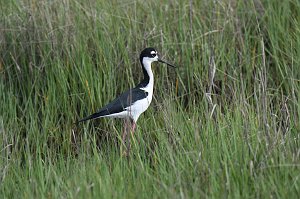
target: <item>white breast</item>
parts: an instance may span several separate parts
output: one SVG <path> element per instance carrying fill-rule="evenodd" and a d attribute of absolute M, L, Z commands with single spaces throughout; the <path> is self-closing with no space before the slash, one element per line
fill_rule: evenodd
<path fill-rule="evenodd" d="M 148 96 L 145 98 L 137 101 L 130 106 L 130 107 L 126 109 L 131 117 L 136 122 L 140 115 L 147 110 L 148 106 L 149 107 L 152 100 L 153 91 L 153 87 L 151 90 L 151 92 L 148 92 Z M 148 91 L 150 91 L 149 89 Z"/>
<path fill-rule="evenodd" d="M 132 106 L 127 109 L 127 110 L 131 117 L 136 122 L 140 115 L 145 111 L 146 111 L 150 104 L 152 100 L 153 93 L 154 77 L 151 69 L 151 65 L 152 61 L 147 59 L 148 58 L 144 58 L 143 61 L 143 65 L 145 68 L 149 76 L 149 83 L 143 88 L 139 88 L 142 90 L 146 91 L 148 94 L 147 98 L 139 100 L 132 104 Z"/>

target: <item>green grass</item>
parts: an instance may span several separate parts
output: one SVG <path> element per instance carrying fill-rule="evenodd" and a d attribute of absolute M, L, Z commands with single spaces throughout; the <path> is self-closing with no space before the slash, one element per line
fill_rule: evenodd
<path fill-rule="evenodd" d="M 298 198 L 300 194 L 300 99 L 300 4 L 298 0 L 280 1 L 237 1 L 185 1 L 181 0 L 163 1 L 109 1 L 79 0 L 47 1 L 1 0 L 0 6 L 0 198 L 287 198 Z M 138 56 L 140 51 L 147 46 L 155 47 L 165 59 L 179 67 L 175 71 L 160 64 L 154 64 L 155 80 L 154 98 L 150 107 L 139 119 L 136 133 L 133 138 L 132 152 L 128 158 L 122 156 L 120 136 L 123 124 L 121 120 L 101 119 L 75 126 L 74 122 L 103 106 L 124 90 L 135 85 L 142 77 Z M 215 65 L 216 73 L 211 75 Z"/>

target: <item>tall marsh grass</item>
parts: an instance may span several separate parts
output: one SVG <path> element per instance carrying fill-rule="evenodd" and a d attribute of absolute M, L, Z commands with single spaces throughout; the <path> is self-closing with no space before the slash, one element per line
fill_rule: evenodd
<path fill-rule="evenodd" d="M 0 198 L 287 198 L 298 198 L 300 194 L 300 122 L 300 2 L 296 0 L 283 1 L 243 0 L 190 1 L 178 0 L 167 1 L 73 0 L 0 0 Z M 165 59 L 179 66 L 175 71 L 159 64 L 154 64 L 155 80 L 154 99 L 149 109 L 140 117 L 136 133 L 133 138 L 131 155 L 127 158 L 122 156 L 120 136 L 123 124 L 121 120 L 100 119 L 77 126 L 73 122 L 101 107 L 127 88 L 135 85 L 142 77 L 138 56 L 140 51 L 147 46 L 155 47 Z"/>

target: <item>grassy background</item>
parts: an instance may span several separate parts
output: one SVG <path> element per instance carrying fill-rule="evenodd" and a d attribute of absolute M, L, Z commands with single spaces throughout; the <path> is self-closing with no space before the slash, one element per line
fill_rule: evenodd
<path fill-rule="evenodd" d="M 299 122 L 300 108 L 300 2 L 296 0 L 283 1 L 243 0 L 192 1 L 174 0 L 151 1 L 57 0 L 0 0 L 0 198 L 199 198 L 298 198 L 300 194 L 300 126 Z M 130 157 L 126 158 L 121 155 L 120 135 L 122 130 L 122 120 L 100 119 L 77 126 L 73 124 L 76 120 L 98 109 L 126 89 L 135 85 L 142 77 L 138 56 L 140 51 L 147 46 L 155 47 L 165 59 L 179 66 L 175 71 L 160 64 L 154 64 L 155 80 L 154 98 L 149 110 L 140 117 Z"/>

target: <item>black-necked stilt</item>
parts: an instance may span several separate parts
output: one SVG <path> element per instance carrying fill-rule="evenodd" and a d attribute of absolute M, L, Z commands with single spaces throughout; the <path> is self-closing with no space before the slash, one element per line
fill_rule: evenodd
<path fill-rule="evenodd" d="M 144 79 L 136 87 L 129 90 L 125 92 L 118 97 L 110 103 L 95 113 L 80 120 L 77 122 L 82 122 L 87 120 L 104 117 L 123 118 L 130 119 L 131 123 L 131 132 L 133 133 L 135 129 L 137 121 L 139 117 L 149 106 L 152 100 L 153 92 L 154 79 L 153 74 L 151 67 L 152 62 L 158 61 L 159 62 L 164 63 L 170 66 L 175 67 L 175 66 L 160 59 L 159 58 L 157 52 L 154 48 L 146 48 L 141 52 L 140 56 L 140 60 L 142 68 L 144 75 Z M 127 123 L 125 123 L 125 130 L 123 134 L 123 140 L 124 142 L 127 135 Z"/>

